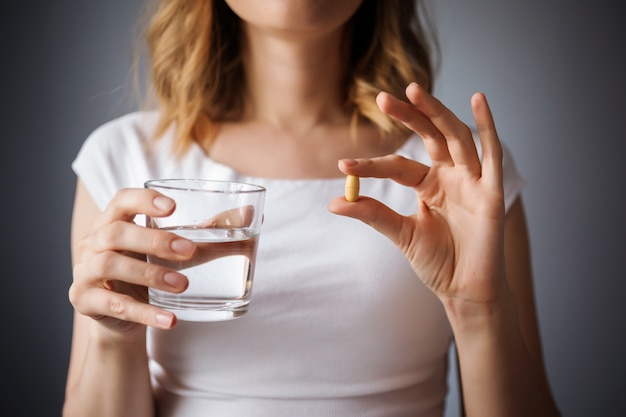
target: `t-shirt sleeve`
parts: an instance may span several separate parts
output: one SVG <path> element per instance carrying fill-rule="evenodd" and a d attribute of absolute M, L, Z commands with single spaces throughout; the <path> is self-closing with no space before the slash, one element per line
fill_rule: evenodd
<path fill-rule="evenodd" d="M 523 190 L 526 186 L 526 181 L 518 170 L 517 166 L 511 152 L 507 146 L 503 143 L 503 183 L 505 199 L 505 208 L 507 212 L 514 202 L 520 197 Z"/>
<path fill-rule="evenodd" d="M 83 182 L 94 201 L 100 209 L 104 209 L 120 188 L 142 186 L 135 181 L 133 162 L 132 153 L 137 151 L 135 146 L 129 142 L 133 138 L 128 133 L 128 123 L 122 119 L 117 119 L 101 126 L 92 132 L 84 142 L 71 166 L 78 178 Z"/>

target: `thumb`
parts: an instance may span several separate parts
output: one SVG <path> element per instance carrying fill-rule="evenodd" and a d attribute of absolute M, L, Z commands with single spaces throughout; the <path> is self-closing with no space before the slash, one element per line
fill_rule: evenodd
<path fill-rule="evenodd" d="M 397 245 L 402 247 L 401 243 L 406 235 L 411 232 L 413 226 L 408 222 L 406 217 L 399 214 L 384 204 L 377 200 L 368 197 L 360 196 L 356 202 L 349 202 L 343 197 L 338 197 L 332 200 L 328 206 L 328 210 L 333 213 L 339 215 L 353 218 L 361 221 L 384 235 Z"/>

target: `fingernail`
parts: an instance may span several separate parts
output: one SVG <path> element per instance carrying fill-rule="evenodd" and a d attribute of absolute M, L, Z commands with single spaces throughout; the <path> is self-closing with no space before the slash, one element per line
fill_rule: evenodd
<path fill-rule="evenodd" d="M 156 196 L 153 201 L 153 205 L 160 210 L 165 211 L 169 211 L 173 207 L 174 203 L 172 200 L 166 197 L 162 196 Z"/>
<path fill-rule="evenodd" d="M 183 239 L 177 239 L 171 242 L 171 249 L 175 252 L 182 255 L 192 255 L 195 249 L 195 245 L 190 241 Z"/>
<path fill-rule="evenodd" d="M 380 91 L 377 95 L 377 99 L 383 99 L 387 97 L 393 97 L 390 94 L 385 91 Z"/>
<path fill-rule="evenodd" d="M 173 320 L 174 319 L 172 315 L 170 314 L 159 312 L 160 313 L 156 313 L 155 318 L 156 323 L 160 326 L 167 328 L 169 328 L 170 327 Z"/>
<path fill-rule="evenodd" d="M 339 161 L 346 166 L 355 166 L 359 164 L 358 160 L 354 159 L 343 159 Z"/>
<path fill-rule="evenodd" d="M 419 88 L 419 85 L 415 82 L 411 82 L 409 85 L 409 87 L 414 88 Z"/>
<path fill-rule="evenodd" d="M 163 278 L 164 282 L 171 286 L 172 287 L 178 289 L 183 288 L 187 285 L 187 281 L 185 277 L 180 274 L 173 272 L 166 272 Z"/>

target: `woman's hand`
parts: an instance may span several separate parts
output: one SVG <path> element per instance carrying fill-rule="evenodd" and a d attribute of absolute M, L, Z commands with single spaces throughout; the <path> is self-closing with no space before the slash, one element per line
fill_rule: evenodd
<path fill-rule="evenodd" d="M 123 189 L 117 193 L 103 212 L 98 216 L 91 229 L 75 246 L 74 257 L 74 280 L 69 292 L 70 300 L 77 312 L 92 318 L 125 340 L 131 340 L 145 330 L 145 324 L 161 328 L 171 328 L 177 319 L 172 313 L 148 304 L 147 287 L 176 293 L 184 291 L 188 284 L 187 278 L 178 272 L 146 262 L 146 254 L 154 255 L 168 260 L 181 261 L 189 259 L 195 250 L 193 242 L 166 231 L 152 229 L 136 225 L 133 220 L 137 214 L 159 217 L 170 215 L 175 209 L 174 201 L 150 189 Z"/>
<path fill-rule="evenodd" d="M 332 201 L 328 208 L 332 212 L 361 220 L 387 236 L 403 251 L 415 271 L 425 284 L 442 299 L 453 299 L 475 303 L 487 303 L 497 298 L 505 283 L 503 245 L 504 201 L 502 181 L 502 150 L 487 101 L 482 94 L 474 94 L 471 102 L 482 149 L 482 164 L 470 130 L 448 109 L 413 82 L 406 88 L 407 103 L 385 93 L 378 94 L 377 102 L 381 110 L 420 135 L 432 160 L 431 167 L 394 155 L 377 158 L 339 161 L 339 167 L 344 173 L 365 177 L 389 178 L 416 191 L 419 205 L 416 215 L 402 216 L 376 200 L 362 196 L 351 204 L 341 197 Z"/>

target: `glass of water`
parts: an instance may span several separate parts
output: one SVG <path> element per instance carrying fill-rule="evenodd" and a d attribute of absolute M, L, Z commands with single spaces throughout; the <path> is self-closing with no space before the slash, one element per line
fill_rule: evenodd
<path fill-rule="evenodd" d="M 190 285 L 184 292 L 177 294 L 149 288 L 149 303 L 174 312 L 179 320 L 196 321 L 216 321 L 237 318 L 247 313 L 251 298 L 256 256 L 263 216 L 265 188 L 257 185 L 235 182 L 194 179 L 162 179 L 146 181 L 145 186 L 173 199 L 176 203 L 175 211 L 168 217 L 146 217 L 146 227 L 171 231 L 196 243 L 196 250 L 192 258 L 183 262 L 175 262 L 152 256 L 147 257 L 148 262 L 165 266 L 186 275 Z"/>

